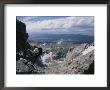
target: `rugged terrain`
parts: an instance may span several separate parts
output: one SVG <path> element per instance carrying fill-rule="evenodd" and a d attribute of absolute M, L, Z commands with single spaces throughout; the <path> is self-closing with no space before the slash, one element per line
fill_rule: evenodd
<path fill-rule="evenodd" d="M 40 47 L 30 45 L 28 41 L 27 42 L 28 38 L 28 33 L 26 31 L 26 25 L 20 21 L 16 20 L 16 73 L 19 74 L 28 74 L 41 73 L 39 74 L 43 73 L 43 70 L 42 70 L 44 66 L 42 62 L 41 61 L 40 55 L 42 54 L 42 48 L 38 48 Z"/>
<path fill-rule="evenodd" d="M 69 48 L 59 44 L 61 44 L 62 43 L 58 43 L 58 47 L 59 46 L 57 49 L 54 45 L 54 47 L 50 47 L 51 45 L 47 45 L 48 47 L 46 47 L 45 43 L 41 48 L 40 45 L 34 45 L 29 43 L 28 40 L 28 33 L 26 31 L 26 25 L 20 21 L 16 20 L 16 73 L 19 74 L 94 74 L 94 43 L 88 43 L 76 44 L 70 44 L 73 46 L 69 47 Z M 50 51 L 45 54 L 47 48 L 49 48 Z"/>
<path fill-rule="evenodd" d="M 51 65 L 45 69 L 45 73 L 48 74 L 82 74 L 84 73 L 89 74 L 93 74 L 94 72 L 94 47 L 93 45 L 89 46 L 88 44 L 81 44 L 81 45 L 74 47 L 76 48 L 71 48 L 68 52 L 66 56 L 66 58 L 64 58 L 64 61 L 56 61 L 59 63 L 56 65 L 52 65 L 51 67 Z"/>

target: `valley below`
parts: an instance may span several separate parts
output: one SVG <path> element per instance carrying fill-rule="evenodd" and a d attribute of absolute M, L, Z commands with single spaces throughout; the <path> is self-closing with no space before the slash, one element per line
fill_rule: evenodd
<path fill-rule="evenodd" d="M 34 39 L 30 40 L 29 41 L 30 44 L 33 48 L 34 46 L 42 48 L 42 55 L 40 55 L 39 61 L 42 65 L 42 67 L 36 64 L 39 62 L 35 62 L 33 65 L 34 68 L 39 68 L 38 73 L 39 74 L 85 74 L 83 73 L 92 74 L 94 73 L 94 43 L 88 42 L 87 41 L 82 43 L 81 41 L 80 43 L 80 39 L 78 44 L 78 39 L 76 44 L 76 42 L 71 40 L 71 38 L 69 39 L 65 39 L 60 36 L 61 38 L 57 40 L 57 38 L 55 41 L 55 37 L 53 40 L 51 36 L 50 35 L 51 40 L 49 40 L 49 41 L 43 38 L 39 38 L 41 39 L 39 40 L 34 37 Z M 36 60 L 38 59 L 37 57 Z"/>

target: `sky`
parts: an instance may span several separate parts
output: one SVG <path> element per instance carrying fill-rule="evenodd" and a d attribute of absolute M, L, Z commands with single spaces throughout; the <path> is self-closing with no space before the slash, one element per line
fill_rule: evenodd
<path fill-rule="evenodd" d="M 16 18 L 26 24 L 26 29 L 28 33 L 47 33 L 51 34 L 49 33 L 54 34 L 76 34 L 91 35 L 93 36 L 94 34 L 94 16 L 17 16 Z"/>

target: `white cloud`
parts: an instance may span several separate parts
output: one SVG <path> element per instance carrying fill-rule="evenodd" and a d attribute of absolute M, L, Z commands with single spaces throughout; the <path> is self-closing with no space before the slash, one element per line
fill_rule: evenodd
<path fill-rule="evenodd" d="M 72 17 L 68 17 L 56 19 L 52 19 L 39 21 L 32 22 L 32 19 L 36 18 L 34 17 L 28 17 L 23 20 L 24 23 L 26 23 L 27 30 L 29 31 L 33 30 L 31 31 L 36 30 L 54 30 L 59 29 L 70 30 L 68 29 L 72 30 L 75 30 L 77 27 L 77 29 L 81 29 L 85 30 L 83 29 L 87 30 L 87 28 L 93 28 L 94 26 L 94 17 L 90 16 L 92 17 L 88 16 L 89 17 L 83 16 L 75 16 L 77 17 L 73 16 L 74 17 L 70 16 Z"/>
<path fill-rule="evenodd" d="M 18 16 L 19 20 L 25 23 L 28 22 L 32 22 L 32 20 L 37 19 L 37 16 Z"/>

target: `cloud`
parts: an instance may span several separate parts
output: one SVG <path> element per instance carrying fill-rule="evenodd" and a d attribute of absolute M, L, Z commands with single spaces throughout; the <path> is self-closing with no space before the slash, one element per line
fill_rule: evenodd
<path fill-rule="evenodd" d="M 27 30 L 30 31 L 37 30 L 35 31 L 39 30 L 42 31 L 46 30 L 44 31 L 48 30 L 46 31 L 50 30 L 54 31 L 57 30 L 58 32 L 58 29 L 64 31 L 62 32 L 66 31 L 70 31 L 68 30 L 73 31 L 84 32 L 84 31 L 93 29 L 94 31 L 94 17 L 92 16 L 70 16 L 72 17 L 58 18 L 54 19 L 50 19 L 46 20 L 46 19 L 35 21 L 35 19 L 39 18 L 37 17 L 26 17 L 21 20 L 25 23 L 26 23 Z"/>
<path fill-rule="evenodd" d="M 23 22 L 25 22 L 23 23 L 32 22 L 38 18 L 37 16 L 17 16 L 17 20 L 18 19 Z"/>

